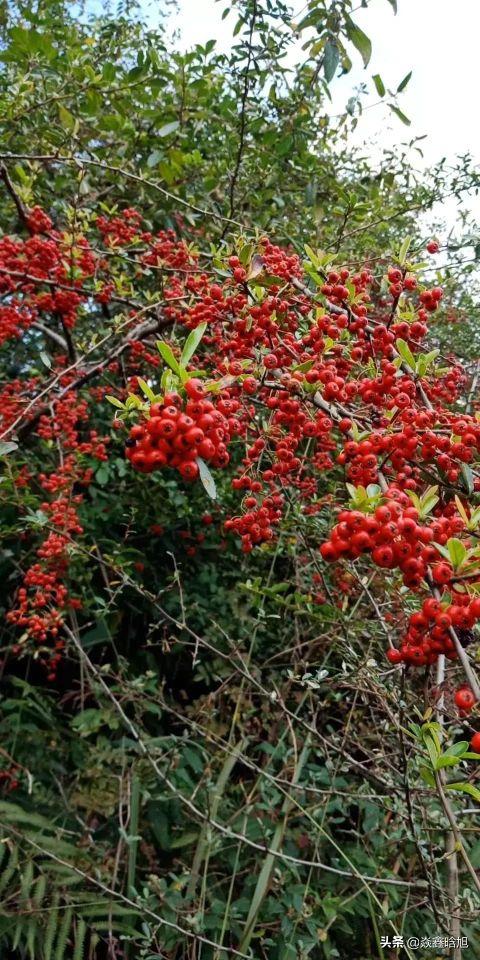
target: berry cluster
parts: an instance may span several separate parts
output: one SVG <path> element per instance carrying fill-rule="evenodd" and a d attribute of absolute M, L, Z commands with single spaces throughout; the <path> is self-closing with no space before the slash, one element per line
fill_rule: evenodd
<path fill-rule="evenodd" d="M 399 649 L 393 647 L 387 651 L 387 656 L 391 663 L 397 664 L 402 662 L 412 666 L 422 666 L 434 663 L 439 654 L 444 654 L 448 659 L 455 660 L 457 656 L 454 643 L 450 634 L 450 628 L 454 627 L 462 639 L 480 618 L 480 598 L 471 599 L 468 595 L 456 593 L 454 603 L 442 602 L 432 597 L 425 598 L 421 610 L 412 614 L 409 618 L 407 633 Z"/>
<path fill-rule="evenodd" d="M 150 405 L 148 418 L 132 427 L 126 445 L 126 456 L 137 471 L 148 473 L 169 466 L 177 469 L 185 480 L 194 481 L 199 475 L 198 457 L 215 467 L 226 467 L 230 458 L 227 448 L 227 443 L 236 426 L 234 418 L 228 418 L 207 398 L 201 381 L 196 378 L 192 378 L 185 383 L 185 389 L 188 399 L 186 404 L 179 394 L 167 394 L 162 403 L 154 403 Z"/>
<path fill-rule="evenodd" d="M 432 541 L 446 543 L 449 537 L 464 527 L 461 518 L 438 517 L 432 525 L 419 522 L 419 512 L 407 495 L 401 491 L 390 488 L 384 503 L 376 507 L 373 513 L 365 513 L 358 510 L 346 510 L 339 512 L 339 522 L 332 530 L 329 538 L 319 549 L 324 560 L 333 561 L 343 558 L 355 559 L 368 552 L 377 566 L 387 569 L 399 568 L 403 574 L 404 583 L 411 588 L 419 587 L 426 574 L 428 565 L 433 563 L 433 576 L 436 582 L 448 582 L 453 574 L 451 568 L 443 581 L 445 564 L 437 562 L 440 556 Z"/>
<path fill-rule="evenodd" d="M 279 493 L 258 502 L 254 496 L 247 496 L 244 501 L 245 513 L 241 516 L 227 519 L 224 526 L 227 532 L 234 532 L 241 536 L 242 550 L 245 554 L 251 552 L 254 546 L 272 539 L 274 535 L 274 527 L 281 521 L 284 498 Z"/>

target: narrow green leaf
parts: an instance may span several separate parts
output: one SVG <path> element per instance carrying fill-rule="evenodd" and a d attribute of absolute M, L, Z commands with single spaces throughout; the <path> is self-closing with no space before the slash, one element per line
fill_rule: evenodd
<path fill-rule="evenodd" d="M 474 798 L 478 802 L 480 802 L 480 790 L 472 784 L 468 782 L 456 782 L 454 783 L 449 783 L 446 785 L 446 789 L 458 792 L 463 792 L 468 794 Z"/>
<path fill-rule="evenodd" d="M 208 324 L 204 322 L 190 332 L 189 336 L 188 336 L 183 348 L 180 360 L 180 365 L 186 367 L 189 362 L 196 351 L 207 328 Z"/>
<path fill-rule="evenodd" d="M 379 96 L 382 97 L 385 95 L 386 91 L 382 78 L 379 74 L 375 74 L 372 78 L 375 85 L 376 90 Z"/>
<path fill-rule="evenodd" d="M 177 130 L 180 125 L 179 121 L 176 120 L 165 124 L 161 128 L 156 131 L 156 135 L 159 137 L 164 137 Z"/>
<path fill-rule="evenodd" d="M 43 364 L 49 369 L 51 369 L 52 363 L 51 359 L 48 354 L 44 351 L 40 351 L 39 357 Z"/>
<path fill-rule="evenodd" d="M 438 752 L 437 747 L 434 740 L 431 736 L 424 736 L 424 742 L 426 747 L 429 754 L 432 765 L 435 770 L 438 757 Z"/>
<path fill-rule="evenodd" d="M 450 747 L 445 751 L 444 756 L 462 757 L 463 755 L 468 749 L 469 744 L 468 741 L 459 741 Z"/>
<path fill-rule="evenodd" d="M 131 394 L 127 398 L 125 405 L 126 409 L 130 410 L 137 409 L 141 409 L 143 405 L 141 399 L 135 395 Z"/>
<path fill-rule="evenodd" d="M 435 788 L 435 779 L 433 774 L 427 767 L 423 766 L 419 770 L 420 775 L 423 781 L 428 785 Z"/>
<path fill-rule="evenodd" d="M 146 381 L 141 378 L 137 377 L 137 381 L 140 388 L 144 394 L 151 403 L 155 402 L 155 393 L 151 388 Z"/>
<path fill-rule="evenodd" d="M 173 353 L 172 349 L 169 344 L 164 341 L 157 341 L 156 346 L 162 358 L 176 375 L 180 377 L 180 366 Z"/>
<path fill-rule="evenodd" d="M 125 404 L 123 403 L 115 397 L 111 395 L 106 395 L 106 400 L 114 406 L 119 409 L 125 409 Z"/>
<path fill-rule="evenodd" d="M 412 237 L 406 237 L 402 243 L 399 254 L 399 262 L 401 266 L 404 266 L 406 261 L 407 255 L 412 241 Z"/>
<path fill-rule="evenodd" d="M 390 103 L 388 106 L 392 111 L 401 121 L 404 125 L 411 126 L 411 120 L 395 105 Z"/>
<path fill-rule="evenodd" d="M 441 545 L 434 541 L 433 545 L 439 552 L 447 561 L 450 561 L 450 555 L 449 551 L 445 546 Z"/>
<path fill-rule="evenodd" d="M 197 462 L 199 469 L 200 479 L 207 493 L 213 500 L 217 499 L 217 493 L 215 481 L 207 465 L 203 459 L 197 456 Z"/>
<path fill-rule="evenodd" d="M 328 84 L 334 78 L 339 61 L 339 50 L 336 43 L 328 40 L 325 46 L 324 55 L 323 66 L 325 79 Z"/>
<path fill-rule="evenodd" d="M 437 770 L 456 765 L 459 763 L 461 758 L 452 756 L 444 755 L 438 759 L 435 765 L 435 769 Z"/>
<path fill-rule="evenodd" d="M 4 456 L 14 451 L 18 448 L 18 444 L 12 441 L 4 441 L 0 443 L 0 457 Z"/>
<path fill-rule="evenodd" d="M 171 849 L 179 849 L 191 845 L 197 841 L 199 836 L 198 831 L 192 831 L 183 834 L 180 836 L 172 840 L 170 845 Z"/>
<path fill-rule="evenodd" d="M 61 104 L 59 104 L 58 109 L 59 119 L 61 124 L 64 129 L 70 132 L 74 130 L 76 123 L 74 116 Z"/>
<path fill-rule="evenodd" d="M 466 463 L 461 463 L 461 472 L 464 483 L 468 493 L 471 494 L 474 492 L 474 476 L 470 465 Z"/>
<path fill-rule="evenodd" d="M 412 76 L 412 71 L 410 71 L 403 79 L 398 86 L 396 92 L 399 93 L 403 91 L 405 89 L 409 82 Z"/>
<path fill-rule="evenodd" d="M 404 362 L 409 366 L 411 370 L 415 370 L 416 364 L 415 358 L 412 353 L 407 343 L 403 339 L 399 338 L 396 341 L 395 346 L 398 353 Z"/>
<path fill-rule="evenodd" d="M 158 149 L 154 149 L 149 155 L 147 159 L 147 168 L 151 169 L 157 166 L 160 161 L 164 158 L 164 153 Z"/>
<path fill-rule="evenodd" d="M 346 32 L 348 37 L 360 54 L 365 68 L 367 67 L 371 57 L 372 49 L 372 45 L 370 40 L 364 32 L 352 21 L 350 17 L 347 17 L 346 22 Z"/>

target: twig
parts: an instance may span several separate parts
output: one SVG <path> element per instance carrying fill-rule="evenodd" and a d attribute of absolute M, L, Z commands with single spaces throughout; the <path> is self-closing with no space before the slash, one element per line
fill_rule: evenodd
<path fill-rule="evenodd" d="M 79 166 L 86 165 L 95 166 L 106 171 L 119 175 L 159 192 L 164 196 L 178 204 L 186 207 L 203 216 L 219 220 L 241 228 L 241 224 L 212 210 L 208 210 L 199 207 L 182 198 L 171 193 L 156 183 L 138 175 L 99 160 L 88 158 L 82 155 L 63 156 L 58 154 L 14 154 L 10 153 L 0 155 L 0 161 L 19 160 L 24 160 L 36 162 L 48 162 L 56 164 L 66 164 L 73 163 Z"/>
<path fill-rule="evenodd" d="M 250 72 L 253 50 L 253 36 L 257 13 L 257 0 L 253 0 L 253 6 L 248 41 L 248 53 L 244 76 L 244 80 L 240 112 L 240 132 L 239 141 L 235 165 L 230 184 L 229 197 L 229 217 L 230 221 L 233 216 L 235 207 L 235 192 L 241 166 L 245 141 L 247 102 L 250 80 Z M 225 228 L 223 236 L 227 232 Z"/>
<path fill-rule="evenodd" d="M 21 221 L 26 225 L 28 225 L 28 220 L 29 212 L 27 208 L 20 198 L 15 188 L 5 165 L 1 162 L 0 167 L 0 178 L 4 183 L 8 192 L 14 203 Z"/>

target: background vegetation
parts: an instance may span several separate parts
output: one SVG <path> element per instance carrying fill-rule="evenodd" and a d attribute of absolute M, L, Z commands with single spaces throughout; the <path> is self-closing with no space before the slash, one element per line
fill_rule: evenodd
<path fill-rule="evenodd" d="M 384 660 L 383 649 L 397 595 L 384 604 L 373 575 L 365 590 L 355 589 L 351 575 L 329 583 L 327 596 L 316 596 L 305 546 L 304 516 L 295 501 L 289 505 L 278 541 L 246 555 L 221 531 L 225 514 L 236 510 L 228 475 L 217 477 L 218 499 L 212 506 L 201 484 L 189 486 L 168 471 L 146 478 L 129 470 L 112 423 L 112 409 L 102 398 L 89 423 L 110 440 L 108 461 L 87 460 L 94 473 L 80 510 L 84 534 L 76 544 L 70 575 L 83 606 L 67 623 L 69 641 L 55 677 L 49 683 L 38 655 L 16 656 L 19 630 L 5 619 L 2 633 L 1 766 L 5 773 L 0 809 L 2 870 L 0 878 L 0 950 L 2 958 L 219 960 L 226 955 L 288 960 L 400 956 L 381 945 L 382 935 L 431 936 L 450 929 L 445 815 L 419 774 L 423 751 L 406 743 L 399 728 L 428 705 L 429 679 L 401 680 Z M 168 8 L 154 29 L 144 26 L 142 9 L 132 2 L 104 9 L 54 0 L 29 4 L 4 1 L 1 6 L 0 101 L 0 230 L 6 236 L 22 234 L 22 208 L 42 207 L 57 225 L 77 223 L 87 230 L 98 217 L 137 208 L 150 230 L 171 229 L 209 257 L 233 250 L 234 237 L 255 242 L 262 235 L 303 255 L 305 244 L 342 256 L 340 262 L 382 264 L 406 235 L 417 248 L 428 239 L 425 216 L 439 198 L 476 188 L 479 173 L 463 158 L 453 170 L 443 164 L 421 177 L 413 170 L 401 89 L 388 91 L 389 78 L 368 78 L 405 128 L 405 152 L 386 152 L 377 167 L 350 148 L 349 131 L 361 118 L 362 94 L 352 98 L 339 118 L 328 114 L 329 88 L 357 57 L 368 67 L 371 41 L 357 28 L 351 0 L 310 0 L 295 25 L 288 5 L 270 0 L 233 0 L 229 16 L 235 38 L 231 53 L 219 53 L 213 40 L 184 54 L 168 31 Z M 57 446 L 30 431 L 13 458 L 2 447 L 0 602 L 4 618 L 42 536 L 44 490 L 16 483 L 25 463 L 35 477 L 56 467 Z M 446 239 L 429 279 L 447 291 L 432 334 L 443 354 L 455 350 L 473 378 L 479 345 L 475 226 L 466 222 L 461 243 Z M 0 348 L 0 374 L 3 384 L 49 378 L 59 345 L 39 326 Z M 82 351 L 138 302 L 134 276 L 127 261 L 117 268 L 117 302 L 102 306 L 92 297 L 84 307 L 72 347 L 67 329 L 59 332 L 71 349 Z M 469 937 L 469 957 L 480 956 L 476 896 L 461 876 L 461 933 Z M 466 798 L 457 802 L 472 865 L 480 867 L 480 845 Z M 317 520 L 318 543 L 331 525 L 328 510 Z M 143 305 L 158 281 L 150 279 L 139 290 Z M 323 496 L 333 498 L 336 488 L 326 481 Z M 426 948 L 420 955 L 427 960 L 442 952 Z"/>

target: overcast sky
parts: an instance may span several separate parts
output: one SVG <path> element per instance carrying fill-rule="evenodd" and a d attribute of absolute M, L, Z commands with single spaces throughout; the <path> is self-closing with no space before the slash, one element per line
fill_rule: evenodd
<path fill-rule="evenodd" d="M 369 79 L 378 72 L 387 87 L 394 88 L 411 69 L 414 74 L 399 103 L 413 124 L 407 129 L 383 106 L 373 106 L 364 113 L 351 141 L 357 144 L 366 142 L 372 158 L 376 157 L 375 143 L 391 146 L 417 135 L 428 135 L 421 144 L 425 160 L 418 159 L 418 164 L 431 165 L 445 156 L 453 161 L 454 155 L 470 152 L 480 163 L 480 125 L 478 121 L 478 93 L 480 81 L 480 0 L 398 0 L 398 15 L 394 16 L 391 5 L 385 0 L 371 0 L 368 10 L 357 10 L 353 17 L 373 41 L 373 57 L 366 71 L 362 68 L 359 56 L 353 50 L 354 68 L 350 74 L 332 82 L 333 103 L 330 112 L 337 113 L 343 109 L 356 84 Z M 227 3 L 213 0 L 179 0 L 180 13 L 174 20 L 181 33 L 181 44 L 186 48 L 214 37 L 220 49 L 227 49 L 231 42 L 231 32 L 236 19 L 235 14 L 222 21 L 220 16 Z M 453 227 L 458 219 L 456 201 L 445 202 L 444 212 L 448 225 Z M 465 203 L 480 221 L 480 198 L 471 196 Z M 365 105 L 379 100 L 374 91 Z M 305 5 L 298 0 L 299 10 Z"/>

